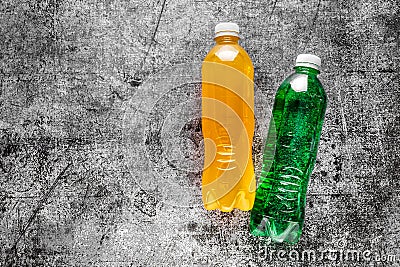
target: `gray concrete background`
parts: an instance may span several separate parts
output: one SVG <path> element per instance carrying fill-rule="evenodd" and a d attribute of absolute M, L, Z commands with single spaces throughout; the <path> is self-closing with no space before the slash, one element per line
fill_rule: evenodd
<path fill-rule="evenodd" d="M 0 5 L 0 257 L 3 266 L 392 266 L 399 266 L 399 262 L 378 261 L 376 256 L 396 255 L 400 261 L 399 220 L 399 145 L 400 115 L 399 62 L 400 3 L 396 1 L 311 1 L 295 0 L 273 1 L 97 1 L 71 1 L 67 0 L 29 1 L 1 0 Z M 205 211 L 201 206 L 200 195 L 202 155 L 202 139 L 199 121 L 199 74 L 201 61 L 213 44 L 212 30 L 217 21 L 236 21 L 240 25 L 243 38 L 241 43 L 252 58 L 255 68 L 257 129 L 254 144 L 254 162 L 259 172 L 262 144 L 271 110 L 274 93 L 282 80 L 290 73 L 297 53 L 311 52 L 321 56 L 323 63 L 320 78 L 326 89 L 329 102 L 317 160 L 308 190 L 305 229 L 300 243 L 294 246 L 269 245 L 267 240 L 250 236 L 247 230 L 249 213 L 237 211 L 227 214 Z M 292 261 L 287 254 L 312 250 L 318 253 L 328 249 L 371 251 L 371 261 L 322 258 L 315 261 Z M 280 260 L 271 250 L 281 249 L 288 253 Z"/>

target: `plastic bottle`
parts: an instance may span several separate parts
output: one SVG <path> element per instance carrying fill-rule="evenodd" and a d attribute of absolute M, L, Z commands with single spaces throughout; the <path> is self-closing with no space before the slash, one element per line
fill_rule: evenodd
<path fill-rule="evenodd" d="M 252 142 L 254 130 L 254 69 L 250 58 L 244 49 L 238 44 L 239 38 L 239 26 L 234 23 L 221 23 L 215 26 L 215 38 L 216 44 L 209 52 L 202 64 L 202 130 L 204 138 L 205 153 L 204 166 L 202 177 L 202 197 L 204 205 L 207 210 L 219 209 L 224 212 L 228 212 L 235 208 L 243 210 L 249 210 L 253 207 L 256 187 L 252 157 Z"/>
<path fill-rule="evenodd" d="M 263 166 L 259 183 L 256 193 L 256 198 L 250 221 L 250 231 L 253 235 L 270 237 L 273 242 L 279 243 L 284 242 L 292 244 L 298 242 L 302 232 L 306 199 L 306 193 L 310 175 L 314 166 L 327 103 L 325 91 L 317 77 L 321 63 L 320 58 L 314 55 L 306 54 L 300 54 L 296 60 L 295 73 L 289 76 L 281 85 L 276 93 L 274 107 L 267 140 L 264 151 Z"/>

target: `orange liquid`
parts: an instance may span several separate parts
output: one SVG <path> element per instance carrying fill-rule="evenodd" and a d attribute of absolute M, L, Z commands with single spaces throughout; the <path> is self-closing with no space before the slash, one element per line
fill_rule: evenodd
<path fill-rule="evenodd" d="M 205 156 L 202 180 L 202 196 L 204 205 L 207 210 L 218 209 L 227 213 L 235 208 L 247 211 L 253 207 L 256 187 L 252 157 L 252 143 L 254 128 L 254 85 L 253 81 L 254 69 L 251 60 L 246 52 L 238 43 L 239 38 L 234 36 L 222 36 L 215 38 L 216 44 L 204 59 L 202 69 L 202 129 L 205 147 Z"/>

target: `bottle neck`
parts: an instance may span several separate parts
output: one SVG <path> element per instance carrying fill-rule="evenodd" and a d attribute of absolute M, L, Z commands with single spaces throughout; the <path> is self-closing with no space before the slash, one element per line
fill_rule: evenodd
<path fill-rule="evenodd" d="M 310 75 L 317 75 L 321 72 L 319 70 L 309 67 L 299 66 L 295 66 L 294 69 L 296 73 L 298 73 Z"/>
<path fill-rule="evenodd" d="M 234 43 L 238 43 L 239 39 L 239 37 L 235 36 L 227 35 L 223 35 L 225 36 L 219 36 L 214 38 L 214 40 L 215 40 L 217 44 L 221 44 Z"/>

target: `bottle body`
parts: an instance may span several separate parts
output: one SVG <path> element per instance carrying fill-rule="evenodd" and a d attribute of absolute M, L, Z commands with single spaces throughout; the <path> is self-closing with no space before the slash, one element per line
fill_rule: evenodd
<path fill-rule="evenodd" d="M 252 143 L 254 128 L 254 86 L 253 82 L 254 70 L 251 60 L 245 51 L 238 43 L 238 37 L 232 36 L 220 36 L 215 39 L 217 43 L 210 51 L 203 62 L 202 69 L 202 130 L 204 138 L 205 154 L 204 167 L 202 175 L 202 196 L 204 205 L 207 210 L 217 209 L 227 212 L 235 208 L 243 210 L 250 210 L 253 206 L 256 188 L 252 158 Z"/>
<path fill-rule="evenodd" d="M 302 67 L 295 67 L 296 72 L 287 78 L 279 88 L 276 94 L 272 117 L 266 144 L 264 149 L 263 166 L 259 183 L 256 194 L 256 198 L 250 221 L 250 230 L 253 235 L 260 236 L 269 236 L 275 242 L 297 243 L 301 235 L 304 218 L 304 212 L 306 200 L 306 193 L 310 175 L 313 169 L 315 161 L 326 108 L 326 93 L 317 77 L 318 71 L 312 68 Z"/>

